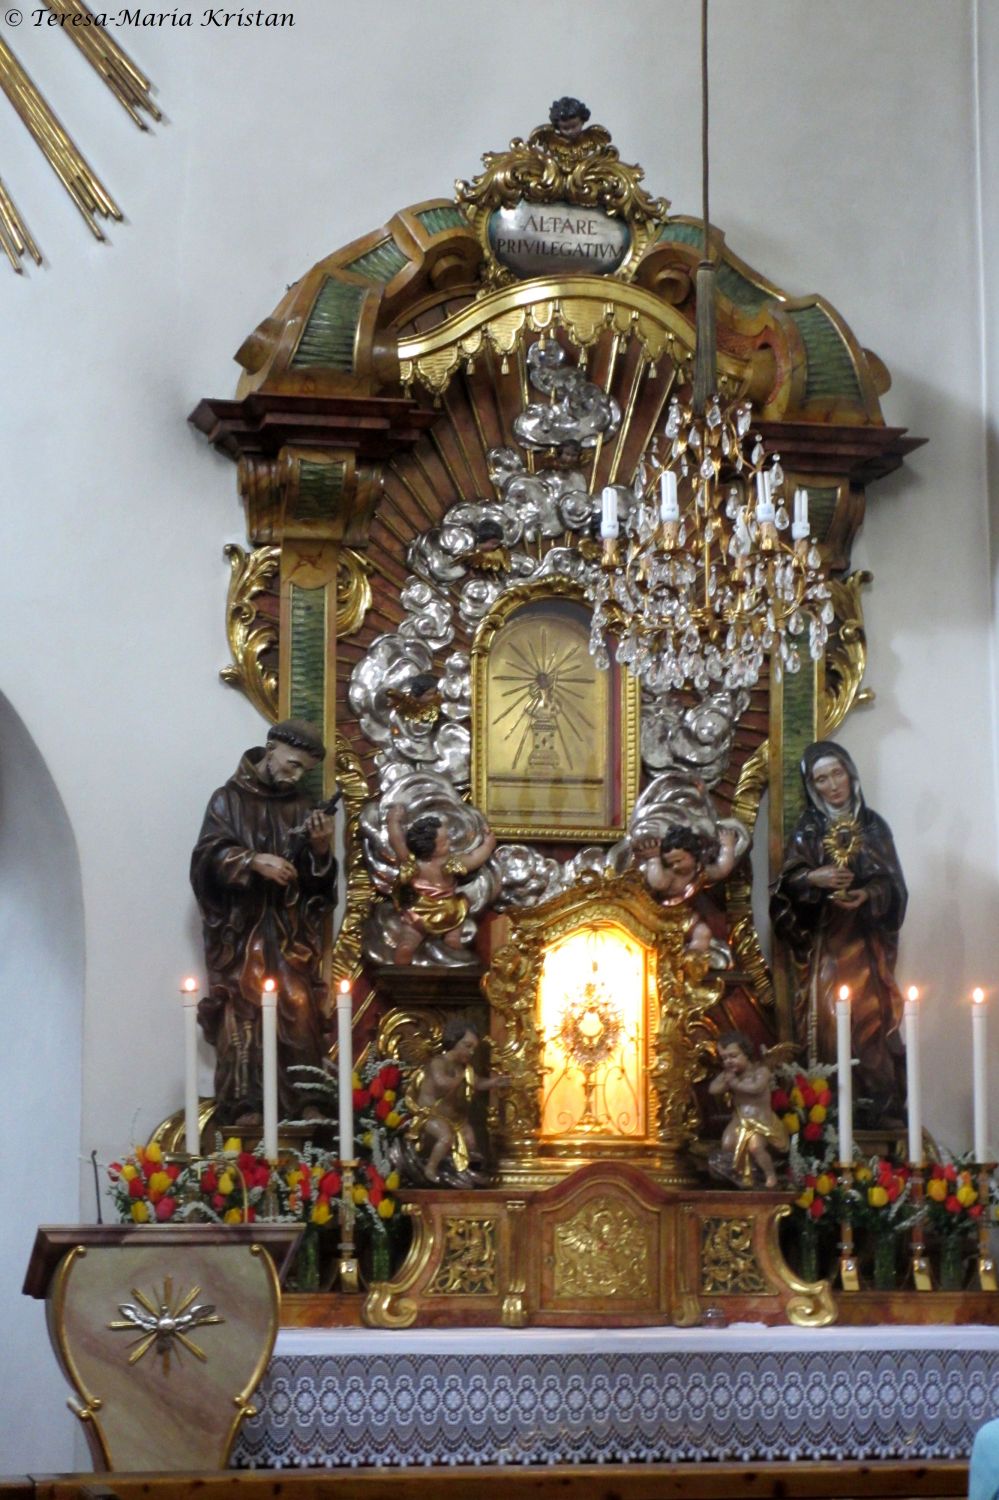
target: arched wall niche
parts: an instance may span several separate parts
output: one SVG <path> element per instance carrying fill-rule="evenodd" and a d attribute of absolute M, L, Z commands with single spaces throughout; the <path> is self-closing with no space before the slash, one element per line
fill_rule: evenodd
<path fill-rule="evenodd" d="M 66 1386 L 49 1349 L 43 1304 L 20 1294 L 37 1224 L 73 1222 L 80 1218 L 82 1065 L 85 959 L 81 868 L 75 836 L 59 791 L 30 733 L 8 700 L 0 694 L 0 991 L 3 997 L 3 1045 L 0 1072 L 3 1100 L 4 1171 L 0 1172 L 0 1221 L 4 1226 L 0 1255 L 0 1292 L 5 1310 L 4 1346 L 6 1367 L 18 1373 L 9 1383 L 4 1419 L 3 1468 L 12 1472 L 69 1470 L 75 1467 L 73 1419 L 66 1406 Z"/>

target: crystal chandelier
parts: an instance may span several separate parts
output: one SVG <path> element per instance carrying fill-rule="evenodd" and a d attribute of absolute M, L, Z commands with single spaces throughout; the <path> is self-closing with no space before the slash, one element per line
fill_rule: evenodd
<path fill-rule="evenodd" d="M 807 490 L 796 490 L 790 516 L 784 498 L 784 478 L 777 454 L 768 459 L 759 436 L 750 437 L 752 417 L 748 401 L 723 407 L 717 394 L 714 265 L 709 248 L 707 128 L 707 0 L 702 0 L 701 21 L 704 258 L 697 270 L 695 365 L 692 396 L 688 405 L 673 397 L 662 433 L 657 434 L 630 488 L 610 484 L 601 493 L 602 560 L 587 578 L 586 593 L 594 613 L 589 647 L 598 666 L 608 667 L 607 632 L 616 636 L 616 658 L 655 693 L 692 687 L 702 693 L 718 686 L 732 689 L 753 687 L 769 657 L 773 681 L 799 670 L 807 625 L 807 648 L 814 661 L 822 658 L 833 613 L 819 550 L 810 537 Z"/>
<path fill-rule="evenodd" d="M 814 660 L 823 656 L 833 611 L 818 549 L 810 539 L 807 490 L 796 490 L 790 516 L 783 498 L 783 475 L 777 455 L 768 460 L 759 437 L 750 440 L 751 411 L 747 402 L 724 408 L 711 396 L 702 415 L 673 398 L 661 439 L 657 436 L 650 454 L 652 473 L 641 463 L 632 491 L 613 485 L 603 490 L 601 511 L 602 563 L 590 576 L 588 592 L 593 608 L 590 648 L 598 665 L 608 666 L 607 630 L 617 636 L 616 657 L 652 691 L 753 687 L 768 656 L 774 680 L 799 669 L 807 624 L 807 649 Z"/>

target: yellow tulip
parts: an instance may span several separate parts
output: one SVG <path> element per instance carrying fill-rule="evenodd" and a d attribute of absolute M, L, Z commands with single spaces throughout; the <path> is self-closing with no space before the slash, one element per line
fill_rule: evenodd
<path fill-rule="evenodd" d="M 823 1173 L 818 1176 L 816 1184 L 816 1191 L 822 1196 L 826 1196 L 833 1191 L 835 1184 L 835 1179 L 831 1174 Z"/>
<path fill-rule="evenodd" d="M 870 1182 L 873 1174 L 869 1168 L 865 1166 L 861 1166 L 856 1169 L 855 1176 L 856 1181 L 861 1183 Z"/>
<path fill-rule="evenodd" d="M 888 1195 L 886 1189 L 880 1185 L 877 1184 L 868 1189 L 867 1195 L 869 1204 L 873 1207 L 878 1208 L 884 1207 L 888 1202 Z"/>
<path fill-rule="evenodd" d="M 797 1133 L 799 1126 L 799 1119 L 796 1114 L 789 1112 L 782 1117 L 783 1123 L 791 1135 Z"/>
<path fill-rule="evenodd" d="M 356 1071 L 352 1073 L 352 1089 L 359 1090 L 363 1087 L 360 1076 Z"/>
<path fill-rule="evenodd" d="M 395 1205 L 394 1200 L 383 1196 L 377 1207 L 377 1211 L 380 1217 L 387 1219 L 393 1216 L 395 1209 Z"/>
<path fill-rule="evenodd" d="M 287 1173 L 286 1180 L 288 1187 L 294 1189 L 299 1185 L 303 1177 L 303 1172 L 298 1169 L 293 1169 Z"/>
<path fill-rule="evenodd" d="M 233 1192 L 235 1185 L 235 1181 L 234 1176 L 228 1171 L 224 1171 L 218 1179 L 218 1191 L 222 1194 L 226 1196 Z"/>
<path fill-rule="evenodd" d="M 400 1185 L 399 1173 L 393 1169 L 385 1179 L 385 1187 L 393 1191 L 398 1189 Z"/>
<path fill-rule="evenodd" d="M 136 1167 L 130 1163 L 127 1163 L 122 1167 L 121 1176 L 125 1181 L 130 1181 L 138 1175 L 138 1171 Z"/>
<path fill-rule="evenodd" d="M 136 1200 L 131 1203 L 130 1208 L 131 1216 L 134 1222 L 139 1223 L 144 1223 L 148 1221 L 149 1217 L 149 1211 L 148 1206 L 143 1200 Z"/>
<path fill-rule="evenodd" d="M 938 1202 L 943 1202 L 948 1195 L 948 1184 L 946 1180 L 942 1178 L 931 1178 L 926 1185 L 926 1192 L 929 1197 Z"/>
<path fill-rule="evenodd" d="M 160 1147 L 157 1143 L 153 1142 L 145 1146 L 144 1155 L 145 1160 L 158 1164 L 162 1162 L 162 1152 Z"/>
<path fill-rule="evenodd" d="M 331 1217 L 331 1212 L 328 1202 L 321 1201 L 316 1203 L 312 1209 L 310 1217 L 312 1223 L 319 1225 L 327 1224 Z"/>
<path fill-rule="evenodd" d="M 390 1104 L 394 1102 L 397 1096 L 395 1090 L 386 1089 L 383 1094 L 384 1100 Z"/>
<path fill-rule="evenodd" d="M 373 1145 L 373 1135 L 370 1130 L 363 1133 L 362 1138 L 362 1144 L 369 1148 Z"/>
<path fill-rule="evenodd" d="M 978 1193 L 976 1188 L 968 1183 L 958 1188 L 956 1195 L 962 1206 L 968 1207 L 978 1201 Z"/>
<path fill-rule="evenodd" d="M 803 1094 L 799 1088 L 796 1087 L 791 1090 L 790 1097 L 791 1103 L 798 1109 L 802 1109 L 804 1106 Z"/>
<path fill-rule="evenodd" d="M 390 1110 L 385 1119 L 385 1124 L 387 1128 L 392 1129 L 396 1128 L 401 1122 L 401 1115 L 394 1110 Z"/>
<path fill-rule="evenodd" d="M 796 1205 L 802 1208 L 808 1208 L 814 1200 L 815 1193 L 813 1188 L 807 1187 L 795 1200 Z"/>
<path fill-rule="evenodd" d="M 242 1150 L 242 1142 L 240 1137 L 230 1137 L 224 1141 L 223 1150 L 223 1154 L 234 1154 L 238 1155 Z"/>
<path fill-rule="evenodd" d="M 809 1121 L 817 1124 L 821 1124 L 826 1120 L 827 1114 L 827 1109 L 825 1105 L 815 1104 L 809 1111 Z"/>
<path fill-rule="evenodd" d="M 368 1191 L 366 1187 L 357 1184 L 352 1190 L 352 1197 L 355 1205 L 360 1206 L 368 1202 Z"/>
<path fill-rule="evenodd" d="M 224 1222 L 229 1223 L 238 1223 L 242 1222 L 242 1210 L 234 1207 L 227 1210 L 224 1216 Z"/>
<path fill-rule="evenodd" d="M 148 1189 L 151 1194 L 156 1193 L 161 1195 L 169 1189 L 170 1183 L 170 1178 L 165 1172 L 161 1171 L 152 1173 L 148 1181 Z"/>

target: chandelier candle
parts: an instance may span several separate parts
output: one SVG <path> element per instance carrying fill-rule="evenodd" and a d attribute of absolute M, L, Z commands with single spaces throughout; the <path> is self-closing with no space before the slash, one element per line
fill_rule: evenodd
<path fill-rule="evenodd" d="M 849 986 L 843 985 L 839 990 L 835 1007 L 836 1013 L 839 1133 L 839 1155 L 841 1164 L 849 1168 L 853 1158 L 853 1149 L 851 1031 L 851 1003 Z"/>
<path fill-rule="evenodd" d="M 605 540 L 616 540 L 619 535 L 618 501 L 615 489 L 611 486 L 605 486 L 602 492 L 601 509 L 601 537 Z"/>
<path fill-rule="evenodd" d="M 797 488 L 794 495 L 794 514 L 791 529 L 792 539 L 796 546 L 808 541 L 810 533 L 810 525 L 808 515 L 808 490 L 803 488 Z"/>
<path fill-rule="evenodd" d="M 661 500 L 660 515 L 663 523 L 678 522 L 680 518 L 678 499 L 678 490 L 676 474 L 669 470 L 662 472 L 660 482 Z"/>
<path fill-rule="evenodd" d="M 276 983 L 271 977 L 264 981 L 261 999 L 262 1021 L 262 1051 L 263 1073 L 262 1087 L 263 1105 L 263 1144 L 265 1158 L 272 1163 L 278 1157 L 278 1091 L 277 1068 L 277 1006 Z"/>
<path fill-rule="evenodd" d="M 181 989 L 184 1017 L 185 1055 L 185 1150 L 190 1157 L 195 1158 L 200 1154 L 199 1099 L 197 1075 L 197 981 L 191 976 L 183 981 Z"/>
<path fill-rule="evenodd" d="M 979 1165 L 987 1161 L 987 1083 L 986 1060 L 986 1025 L 987 1017 L 986 998 L 983 990 L 977 986 L 972 993 L 973 1094 L 974 1128 L 974 1159 Z"/>
<path fill-rule="evenodd" d="M 352 1058 L 352 998 L 350 982 L 344 978 L 339 985 L 337 997 L 338 1071 L 338 1103 L 340 1155 L 343 1163 L 355 1158 L 353 1119 Z"/>
<path fill-rule="evenodd" d="M 908 1148 L 909 1163 L 915 1167 L 921 1166 L 923 1159 L 922 1135 L 920 1050 L 919 1017 L 919 992 L 915 986 L 910 986 L 907 992 L 904 1008 L 904 1035 L 906 1054 Z"/>

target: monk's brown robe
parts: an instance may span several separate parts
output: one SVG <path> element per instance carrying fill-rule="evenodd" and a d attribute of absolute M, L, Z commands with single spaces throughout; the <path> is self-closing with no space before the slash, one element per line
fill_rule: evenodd
<path fill-rule="evenodd" d="M 191 863 L 191 881 L 202 914 L 209 994 L 199 1007 L 199 1020 L 207 1039 L 216 1048 L 215 1101 L 222 1123 L 262 1109 L 261 996 L 264 978 L 272 977 L 277 985 L 279 1105 L 282 1118 L 298 1118 L 309 1096 L 308 1086 L 287 1073 L 293 1065 L 320 1066 L 324 1057 L 323 1006 L 327 991 L 321 976 L 323 926 L 336 901 L 337 865 L 331 855 L 317 859 L 304 835 L 290 836 L 307 818 L 313 803 L 296 789 L 282 790 L 262 781 L 255 770 L 266 752 L 261 747 L 245 753 L 235 775 L 211 797 Z M 254 853 L 278 854 L 294 863 L 299 877 L 286 886 L 267 880 L 249 867 Z"/>

